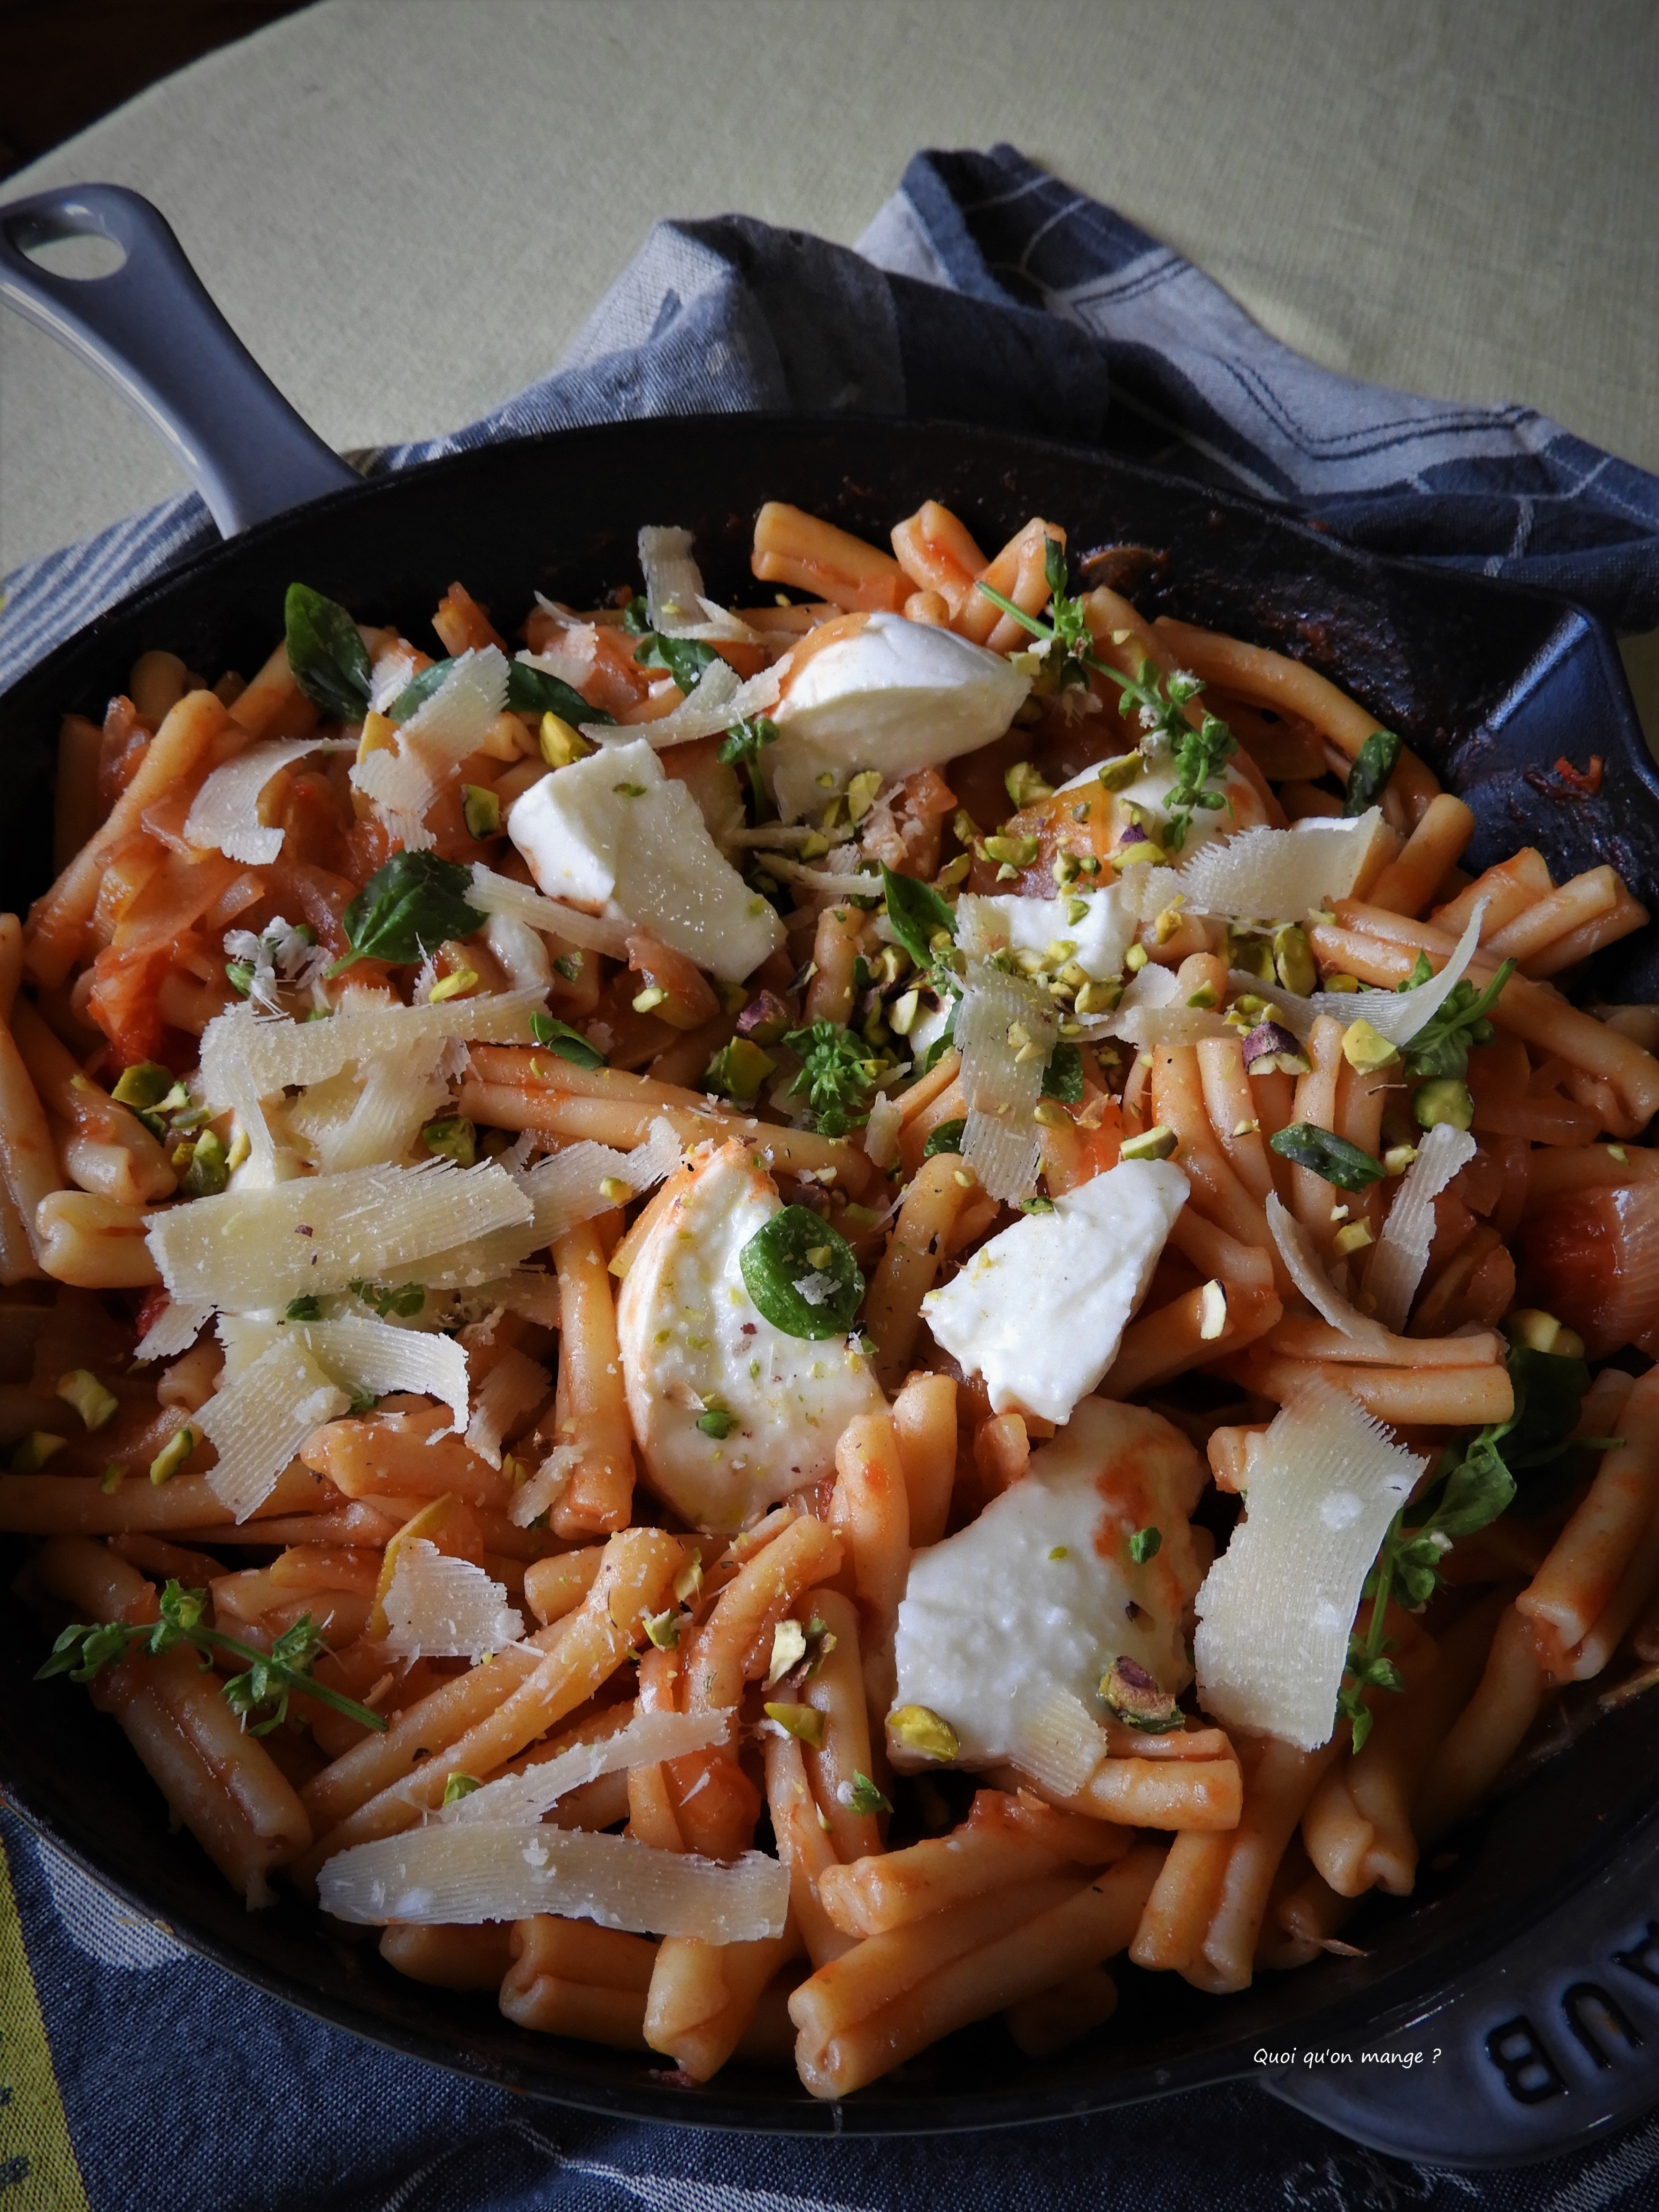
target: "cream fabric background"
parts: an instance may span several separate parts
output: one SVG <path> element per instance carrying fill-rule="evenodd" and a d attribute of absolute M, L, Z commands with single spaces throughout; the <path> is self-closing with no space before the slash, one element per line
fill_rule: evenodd
<path fill-rule="evenodd" d="M 465 422 L 547 369 L 657 216 L 742 210 L 852 242 L 918 147 L 1013 142 L 1196 260 L 1275 334 L 1329 366 L 1428 394 L 1528 401 L 1631 460 L 1659 470 L 1659 11 L 1650 0 L 329 0 L 167 80 L 6 184 L 8 199 L 52 183 L 100 179 L 133 185 L 160 205 L 231 321 L 299 409 L 339 448 L 427 434 Z M 0 315 L 0 568 L 49 550 L 179 488 L 172 460 L 94 377 L 13 315 Z M 1631 655 L 1659 708 L 1659 650 Z"/>

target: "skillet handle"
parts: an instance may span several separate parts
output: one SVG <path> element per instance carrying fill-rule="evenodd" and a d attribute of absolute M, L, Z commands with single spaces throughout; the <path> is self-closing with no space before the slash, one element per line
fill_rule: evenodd
<path fill-rule="evenodd" d="M 316 435 L 266 377 L 217 309 L 161 214 L 141 195 L 117 185 L 94 185 L 60 187 L 0 208 L 0 298 L 88 362 L 164 437 L 196 484 L 223 536 L 359 481 L 354 471 Z M 124 264 L 101 278 L 69 278 L 51 272 L 27 258 L 29 246 L 86 234 L 103 236 L 124 250 Z"/>

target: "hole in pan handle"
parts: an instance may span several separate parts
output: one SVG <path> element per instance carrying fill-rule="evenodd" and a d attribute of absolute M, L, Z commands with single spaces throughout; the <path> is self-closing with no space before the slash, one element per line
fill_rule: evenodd
<path fill-rule="evenodd" d="M 100 373 L 173 448 L 227 538 L 265 518 L 358 482 L 355 473 L 316 435 L 265 375 L 217 309 L 161 213 L 141 195 L 122 187 L 97 184 L 60 187 L 0 208 L 0 300 L 64 344 Z M 39 248 L 84 237 L 106 240 L 124 255 L 120 266 L 97 276 L 64 275 L 31 257 Z"/>

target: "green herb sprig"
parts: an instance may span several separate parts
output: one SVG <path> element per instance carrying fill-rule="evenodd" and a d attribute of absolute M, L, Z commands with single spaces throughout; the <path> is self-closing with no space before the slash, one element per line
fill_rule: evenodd
<path fill-rule="evenodd" d="M 184 1642 L 199 1653 L 206 1672 L 216 1654 L 245 1661 L 245 1670 L 224 1681 L 221 1693 L 246 1728 L 255 1714 L 270 1709 L 251 1729 L 256 1735 L 268 1735 L 287 1718 L 290 1696 L 298 1690 L 364 1727 L 384 1732 L 388 1723 L 373 1711 L 312 1680 L 310 1669 L 325 1644 L 308 1613 L 275 1639 L 269 1652 L 201 1625 L 208 1598 L 205 1589 L 185 1589 L 175 1580 L 168 1580 L 159 1601 L 160 1617 L 154 1624 L 71 1624 L 60 1633 L 46 1662 L 36 1671 L 37 1680 L 64 1674 L 83 1684 L 136 1649 L 158 1656 Z"/>
<path fill-rule="evenodd" d="M 818 1132 L 831 1137 L 841 1137 L 868 1121 L 869 1097 L 884 1065 L 863 1039 L 839 1024 L 820 1019 L 809 1026 L 787 1033 L 782 1041 L 786 1048 L 799 1055 L 802 1063 L 788 1095 L 805 1095 Z"/>
<path fill-rule="evenodd" d="M 1408 1073 L 1423 1079 L 1462 1078 L 1467 1073 L 1469 1049 L 1491 1043 L 1497 1032 L 1488 1017 L 1518 964 L 1512 957 L 1505 961 L 1483 990 L 1478 992 L 1468 980 L 1460 978 L 1438 1011 L 1409 1042 L 1403 1055 Z M 1426 979 L 1415 971 L 1400 988 L 1418 988 Z M 1419 967 L 1426 967 L 1426 961 L 1420 955 Z"/>

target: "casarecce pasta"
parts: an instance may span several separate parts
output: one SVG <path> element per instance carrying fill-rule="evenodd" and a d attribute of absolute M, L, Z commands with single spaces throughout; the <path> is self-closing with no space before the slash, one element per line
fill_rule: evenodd
<path fill-rule="evenodd" d="M 53 886 L 0 932 L 1 1530 L 39 1540 L 15 1585 L 57 1639 L 45 1671 L 86 1682 L 219 1871 L 256 1907 L 287 1882 L 417 1980 L 492 1994 L 521 2027 L 667 2057 L 683 2081 L 791 2060 L 814 2095 L 848 2094 L 957 2028 L 1000 2013 L 1021 2051 L 1047 2054 L 1111 2019 L 1117 1956 L 1220 1993 L 1317 1957 L 1369 1892 L 1410 1893 L 1420 1856 L 1499 1782 L 1555 1689 L 1612 1672 L 1616 1700 L 1659 1668 L 1659 1181 L 1642 1138 L 1659 1099 L 1659 1009 L 1576 1006 L 1561 986 L 1648 916 L 1610 866 L 1556 884 L 1535 850 L 1466 872 L 1474 817 L 1395 736 L 1311 667 L 1074 582 L 1063 527 L 1037 516 L 989 560 L 960 518 L 929 502 L 878 547 L 777 503 L 756 518 L 754 606 L 713 602 L 681 529 L 641 532 L 642 578 L 595 610 L 539 600 L 512 642 L 458 582 L 432 619 L 441 656 L 296 584 L 282 643 L 247 683 L 148 652 L 101 723 L 64 722 Z"/>

